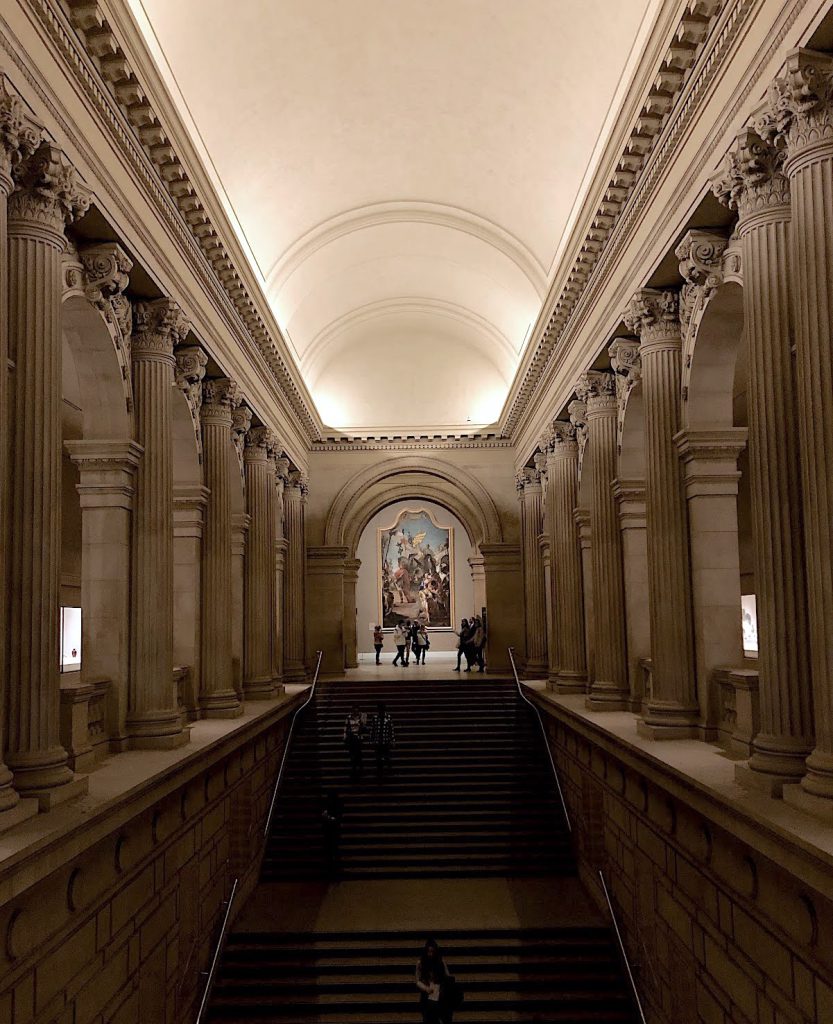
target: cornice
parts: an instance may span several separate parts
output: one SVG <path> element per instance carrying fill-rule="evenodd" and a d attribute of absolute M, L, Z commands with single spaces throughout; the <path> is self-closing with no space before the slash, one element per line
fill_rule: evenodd
<path fill-rule="evenodd" d="M 664 171 L 738 31 L 754 5 L 755 0 L 693 0 L 685 6 L 618 157 L 612 158 L 613 169 L 594 213 L 588 210 L 583 237 L 579 233 L 571 270 L 557 279 L 535 327 L 527 357 L 509 395 L 499 425 L 502 433 L 514 437 L 534 398 L 541 390 L 556 351 L 563 349 L 563 339 L 587 302 L 587 282 L 608 275 L 616 265 L 611 243 L 614 237 L 627 238 L 635 225 L 634 208 L 643 209 L 662 181 Z M 701 59 L 710 50 L 709 60 Z M 693 76 L 699 62 L 699 74 Z"/>
<path fill-rule="evenodd" d="M 258 308 L 258 290 L 244 259 L 231 254 L 238 247 L 232 229 L 214 213 L 213 219 L 179 155 L 133 64 L 116 35 L 103 5 L 91 0 L 23 0 L 52 44 L 65 69 L 99 117 L 146 197 L 175 237 L 189 265 L 210 296 L 231 307 L 234 325 L 243 349 L 254 348 L 265 361 L 271 373 L 274 390 L 295 416 L 308 443 L 320 437 L 319 421 L 296 373 L 276 323 L 268 323 Z"/>
<path fill-rule="evenodd" d="M 419 450 L 487 449 L 510 449 L 514 446 L 512 440 L 495 434 L 475 434 L 471 435 L 424 435 L 409 437 L 326 437 L 320 441 L 314 442 L 311 448 L 312 454 L 330 452 L 342 452 L 386 451 L 397 452 Z"/>

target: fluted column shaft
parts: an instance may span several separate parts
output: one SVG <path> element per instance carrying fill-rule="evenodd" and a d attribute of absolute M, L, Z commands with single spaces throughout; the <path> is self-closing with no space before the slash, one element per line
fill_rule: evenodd
<path fill-rule="evenodd" d="M 136 472 L 132 533 L 131 586 L 131 650 L 128 728 L 132 745 L 139 747 L 171 747 L 186 742 L 172 679 L 173 665 L 172 611 L 173 607 L 173 517 L 172 406 L 174 370 L 174 345 L 185 338 L 189 325 L 176 303 L 166 298 L 134 305 L 134 333 L 131 346 L 136 440 L 145 450 Z"/>
<path fill-rule="evenodd" d="M 283 616 L 284 628 L 284 679 L 289 682 L 301 682 L 306 678 L 305 657 L 305 563 L 306 559 L 305 522 L 306 479 L 298 471 L 290 475 L 284 491 L 284 527 L 287 544 L 287 555 L 284 573 Z"/>
<path fill-rule="evenodd" d="M 9 710 L 7 764 L 14 774 L 14 786 L 23 794 L 37 796 L 47 807 L 53 795 L 74 781 L 59 739 L 59 592 L 61 553 L 61 404 L 62 400 L 61 267 L 65 223 L 88 205 L 88 198 L 76 197 L 74 175 L 59 150 L 44 143 L 16 175 L 17 186 L 8 203 L 8 302 L 10 355 L 16 369 L 11 399 L 12 465 L 10 540 L 8 559 Z"/>
<path fill-rule="evenodd" d="M 792 201 L 790 280 L 793 290 L 796 361 L 799 395 L 797 407 L 801 452 L 810 660 L 816 745 L 806 762 L 807 773 L 801 780 L 802 791 L 812 798 L 833 801 L 833 544 L 833 280 L 830 275 L 833 264 L 833 57 L 800 49 L 788 55 L 785 78 L 774 83 L 773 127 L 779 131 L 788 156 L 783 168 L 789 179 Z M 827 814 L 833 814 L 831 801 Z"/>
<path fill-rule="evenodd" d="M 554 678 L 550 676 L 550 683 L 560 692 L 584 692 L 587 678 L 581 556 L 574 515 L 578 499 L 578 449 L 574 428 L 567 422 L 555 422 L 544 439 L 547 455 L 546 487 L 547 526 L 549 539 L 556 656 L 552 661 L 558 666 Z"/>
<path fill-rule="evenodd" d="M 237 384 L 226 378 L 205 381 L 203 385 L 203 404 L 200 410 L 205 484 L 209 491 L 205 516 L 202 557 L 202 582 L 201 685 L 199 701 L 204 717 L 235 717 L 243 711 L 234 687 L 232 648 L 232 619 L 229 613 L 232 590 L 232 519 L 230 471 L 237 471 L 231 460 L 231 440 L 232 413 L 239 400 Z"/>
<path fill-rule="evenodd" d="M 785 269 L 789 262 L 790 199 L 788 182 L 781 169 L 781 155 L 753 132 L 741 133 L 715 190 L 724 201 L 738 209 L 744 273 L 744 333 L 747 349 L 748 379 L 748 439 L 753 542 L 759 646 L 758 663 L 761 728 L 754 739 L 748 777 L 739 776 L 741 782 L 756 782 L 778 789 L 781 782 L 799 779 L 805 772 L 805 758 L 812 749 L 813 717 L 808 642 L 808 615 L 803 562 L 800 453 L 797 446 L 784 440 L 800 416 L 793 365 L 791 296 Z"/>
<path fill-rule="evenodd" d="M 270 699 L 275 693 L 273 666 L 273 631 L 275 586 L 274 503 L 274 468 L 268 457 L 268 430 L 264 427 L 253 427 L 247 432 L 244 458 L 247 511 L 250 519 L 244 582 L 244 664 L 243 687 L 247 699 Z"/>
<path fill-rule="evenodd" d="M 587 705 L 597 710 L 623 709 L 629 706 L 623 566 L 621 534 L 613 483 L 617 474 L 617 428 L 618 410 L 613 373 L 594 372 L 583 375 L 579 388 L 586 396 L 588 439 L 585 455 L 592 488 L 591 520 L 594 609 L 593 626 L 594 672 Z"/>
<path fill-rule="evenodd" d="M 284 534 L 284 492 L 289 470 L 289 461 L 282 457 L 280 447 L 276 444 L 270 448 L 270 458 L 274 471 L 271 512 L 273 527 L 275 569 L 273 583 L 273 677 L 277 685 L 282 685 L 284 669 L 284 576 L 287 557 L 287 544 Z"/>
<path fill-rule="evenodd" d="M 529 469 L 519 475 L 517 487 L 521 513 L 522 547 L 524 582 L 526 648 L 525 671 L 528 676 L 539 677 L 547 671 L 547 631 L 544 568 L 539 538 L 543 527 L 543 501 L 541 475 L 537 469 Z"/>
<path fill-rule="evenodd" d="M 358 647 L 356 591 L 361 563 L 360 559 L 346 559 L 344 565 L 344 581 L 343 585 L 344 601 L 343 620 L 344 652 L 344 660 L 347 668 L 353 668 L 358 667 Z"/>
<path fill-rule="evenodd" d="M 625 322 L 642 337 L 640 349 L 644 406 L 646 473 L 646 503 L 652 667 L 652 692 L 646 707 L 642 731 L 651 736 L 689 736 L 699 717 L 694 658 L 693 624 L 687 511 L 678 452 L 674 438 L 680 427 L 681 385 L 681 339 L 676 292 L 645 289 L 633 299 Z"/>

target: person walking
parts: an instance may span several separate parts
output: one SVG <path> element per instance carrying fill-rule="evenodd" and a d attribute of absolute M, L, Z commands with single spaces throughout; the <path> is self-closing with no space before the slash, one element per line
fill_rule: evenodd
<path fill-rule="evenodd" d="M 485 631 L 483 627 L 481 618 L 476 615 L 474 620 L 475 626 L 471 641 L 472 652 L 473 656 L 472 660 L 478 664 L 480 674 L 485 671 L 484 649 L 486 641 Z"/>
<path fill-rule="evenodd" d="M 422 954 L 417 962 L 415 975 L 416 985 L 420 992 L 420 1007 L 423 1024 L 449 1024 L 452 1020 L 452 1009 L 445 994 L 450 976 L 448 970 L 436 941 L 429 938 L 425 943 Z"/>
<path fill-rule="evenodd" d="M 416 659 L 417 664 L 421 662 L 424 666 L 425 660 L 426 652 L 430 644 L 426 626 L 421 622 L 417 627 L 414 640 Z"/>
<path fill-rule="evenodd" d="M 409 664 L 412 647 L 412 624 L 410 619 L 406 619 L 404 624 L 405 646 L 405 666 Z"/>
<path fill-rule="evenodd" d="M 328 791 L 322 815 L 322 823 L 325 866 L 329 877 L 336 877 L 341 872 L 340 842 L 341 828 L 343 816 L 343 802 L 336 791 Z"/>
<path fill-rule="evenodd" d="M 393 635 L 394 645 L 396 646 L 397 652 L 392 664 L 395 665 L 399 664 L 403 667 L 407 666 L 406 653 L 406 640 L 405 629 L 402 623 L 397 623 L 393 631 Z"/>
<path fill-rule="evenodd" d="M 354 705 L 349 712 L 345 721 L 343 736 L 343 742 L 347 748 L 350 760 L 352 779 L 358 778 L 363 766 L 363 745 L 366 721 L 358 706 Z"/>
<path fill-rule="evenodd" d="M 383 648 L 384 638 L 384 634 L 381 625 L 376 625 L 373 634 L 373 640 L 375 651 L 375 662 L 377 665 L 381 664 L 380 657 Z"/>
<path fill-rule="evenodd" d="M 463 655 L 467 653 L 467 648 L 471 634 L 468 619 L 464 618 L 461 622 L 461 627 L 459 632 L 454 631 L 458 638 L 457 653 L 457 666 L 452 670 L 460 672 L 461 667 L 461 662 Z M 467 664 L 470 662 L 467 656 Z"/>
<path fill-rule="evenodd" d="M 375 751 L 377 771 L 380 777 L 383 773 L 384 769 L 392 767 L 391 754 L 392 749 L 395 745 L 395 732 L 392 718 L 387 711 L 385 704 L 380 702 L 377 706 L 377 712 L 370 721 L 370 742 Z"/>

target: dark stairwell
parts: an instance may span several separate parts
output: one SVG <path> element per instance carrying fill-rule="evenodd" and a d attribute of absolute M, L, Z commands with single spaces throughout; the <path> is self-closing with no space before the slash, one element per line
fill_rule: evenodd
<path fill-rule="evenodd" d="M 413 677 L 323 684 L 298 724 L 263 863 L 261 883 L 228 938 L 207 1020 L 215 1021 L 329 1022 L 337 1024 L 420 1020 L 413 969 L 424 938 L 430 933 L 441 943 L 450 968 L 465 989 L 465 1002 L 453 1018 L 461 1024 L 546 1021 L 636 1022 L 637 1018 L 609 927 L 593 910 L 578 881 L 565 822 L 537 722 L 511 682 L 479 678 L 447 681 Z M 363 772 L 353 779 L 342 737 L 345 716 L 355 703 L 370 714 L 382 699 L 395 720 L 397 742 L 392 769 L 379 778 L 371 751 L 366 751 Z M 328 878 L 323 848 L 321 814 L 326 793 L 334 789 L 344 805 L 339 878 Z"/>

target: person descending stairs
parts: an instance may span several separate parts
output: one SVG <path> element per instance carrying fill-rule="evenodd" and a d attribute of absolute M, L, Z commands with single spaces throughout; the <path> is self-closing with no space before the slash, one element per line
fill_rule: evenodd
<path fill-rule="evenodd" d="M 249 903 L 262 907 L 278 890 L 291 902 L 320 898 L 321 892 L 358 892 L 360 905 L 423 887 L 509 886 L 559 884 L 580 890 L 569 834 L 537 721 L 510 681 L 489 679 L 463 682 L 434 680 L 350 681 L 322 684 L 298 724 L 263 861 L 260 886 Z M 228 940 L 209 1012 L 209 1021 L 353 1024 L 393 1024 L 420 1019 L 413 965 L 427 933 L 413 928 L 354 928 L 289 931 L 276 914 L 276 927 L 264 928 L 260 917 L 245 912 Z M 458 926 L 450 906 L 444 927 L 432 930 L 466 996 L 453 1018 L 459 1024 L 530 1024 L 535 1021 L 635 1024 L 637 1018 L 609 928 L 597 917 L 574 924 L 553 906 L 551 925 L 519 928 Z M 344 738 L 347 715 L 356 708 L 371 717 L 383 701 L 396 727 L 390 768 L 378 769 L 372 749 L 365 749 L 361 771 L 354 771 Z M 322 810 L 336 795 L 341 809 L 337 857 L 323 843 Z"/>

